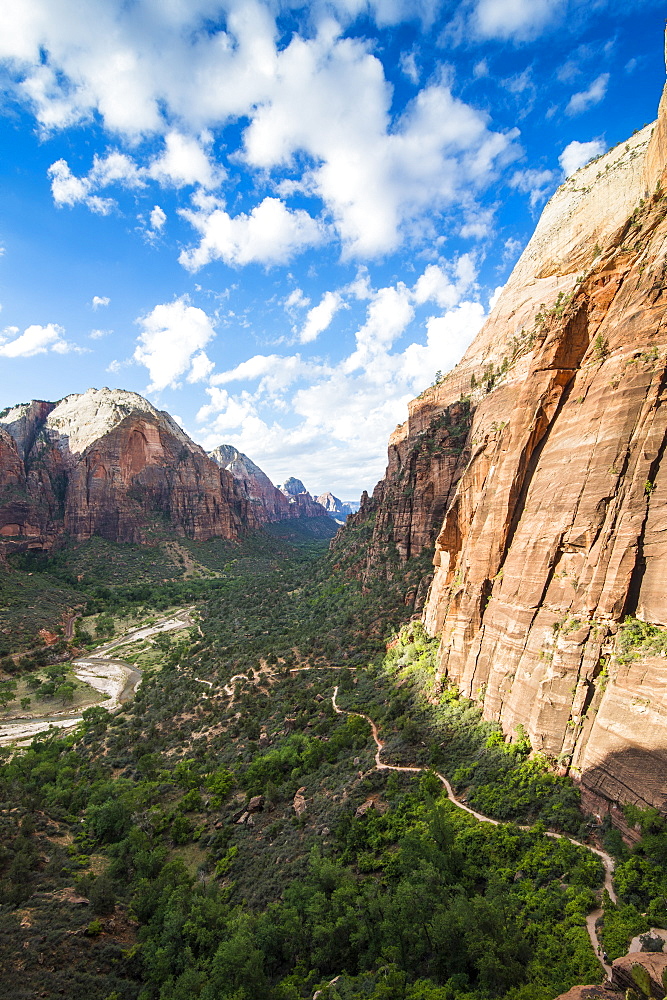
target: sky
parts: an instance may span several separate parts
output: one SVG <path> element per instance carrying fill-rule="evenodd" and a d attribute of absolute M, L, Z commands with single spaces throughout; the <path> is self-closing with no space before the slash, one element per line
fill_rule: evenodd
<path fill-rule="evenodd" d="M 566 176 L 654 119 L 664 79 L 664 6 L 654 0 L 213 0 L 23 0 L 0 6 L 0 408 L 35 398 L 55 400 L 93 386 L 131 389 L 172 414 L 204 449 L 231 443 L 258 463 L 276 484 L 296 475 L 314 495 L 330 490 L 341 499 L 355 499 L 383 476 L 389 433 L 407 417 L 407 402 L 460 360 L 528 240 L 545 203 Z"/>

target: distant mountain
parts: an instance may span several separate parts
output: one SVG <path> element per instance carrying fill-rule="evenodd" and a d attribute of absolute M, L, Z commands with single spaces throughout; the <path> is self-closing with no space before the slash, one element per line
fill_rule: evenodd
<path fill-rule="evenodd" d="M 302 481 L 294 477 L 289 477 L 284 484 L 278 486 L 277 488 L 286 496 L 295 496 L 308 493 Z"/>
<path fill-rule="evenodd" d="M 327 492 L 317 497 L 317 502 L 325 508 L 330 516 L 339 523 L 343 524 L 349 515 L 358 510 L 359 504 L 357 503 L 353 506 L 346 502 L 342 501 L 330 492 Z"/>
<path fill-rule="evenodd" d="M 263 471 L 249 458 L 231 445 L 221 445 L 209 454 L 219 466 L 232 474 L 243 497 L 251 504 L 255 505 L 259 519 L 263 522 L 274 522 L 293 518 L 316 517 L 324 517 L 328 512 L 310 496 L 300 480 L 293 478 L 288 479 L 282 487 L 275 487 Z"/>
<path fill-rule="evenodd" d="M 160 411 L 137 393 L 102 388 L 68 396 L 57 402 L 35 400 L 0 411 L 0 558 L 5 550 L 50 549 L 65 538 L 80 541 L 97 535 L 113 541 L 144 542 L 155 530 L 202 540 L 217 537 L 232 539 L 266 522 L 297 517 L 326 517 L 326 511 L 313 501 L 291 504 L 252 461 L 227 445 L 218 450 L 215 458 L 209 457 L 180 427 L 168 413 Z"/>

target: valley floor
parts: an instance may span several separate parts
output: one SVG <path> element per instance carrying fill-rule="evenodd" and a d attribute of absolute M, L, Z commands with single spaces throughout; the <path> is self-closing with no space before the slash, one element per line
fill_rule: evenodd
<path fill-rule="evenodd" d="M 523 735 L 506 744 L 496 726 L 481 721 L 476 706 L 435 682 L 433 642 L 414 621 L 399 630 L 406 609 L 400 586 L 378 583 L 366 591 L 334 570 L 322 552 L 265 537 L 234 553 L 197 549 L 196 560 L 217 573 L 197 602 L 198 625 L 180 631 L 173 615 L 149 626 L 153 634 L 118 636 L 100 652 L 124 655 L 144 672 L 134 697 L 112 713 L 93 705 L 71 733 L 45 732 L 19 753 L 5 751 L 0 776 L 0 890 L 0 992 L 11 985 L 14 1000 L 40 995 L 100 1000 L 286 1000 L 364 997 L 416 1000 L 550 1000 L 576 983 L 601 981 L 600 951 L 614 958 L 626 952 L 631 937 L 666 923 L 664 853 L 667 836 L 659 816 L 640 816 L 646 837 L 631 853 L 611 831 L 595 828 L 579 811 L 577 790 L 531 750 Z M 120 620 L 133 601 L 126 582 L 94 611 Z"/>

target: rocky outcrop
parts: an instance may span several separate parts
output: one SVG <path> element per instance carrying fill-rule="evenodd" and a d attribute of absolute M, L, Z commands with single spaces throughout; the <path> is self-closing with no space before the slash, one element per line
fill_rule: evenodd
<path fill-rule="evenodd" d="M 327 512 L 324 507 L 317 502 L 306 489 L 303 483 L 298 478 L 290 477 L 282 484 L 276 488 L 286 497 L 292 512 L 291 516 L 302 517 L 315 517 L 328 516 Z"/>
<path fill-rule="evenodd" d="M 221 445 L 209 454 L 219 466 L 231 473 L 243 498 L 254 508 L 255 516 L 260 523 L 271 523 L 294 518 L 322 517 L 328 512 L 310 496 L 300 480 L 291 478 L 281 487 L 275 487 L 263 471 L 245 455 L 230 445 Z"/>
<path fill-rule="evenodd" d="M 92 389 L 54 403 L 35 401 L 6 410 L 0 418 L 0 536 L 47 550 L 61 537 L 82 540 L 97 534 L 113 541 L 142 542 L 149 531 L 158 529 L 200 540 L 216 537 L 235 538 L 243 527 L 255 527 L 252 511 L 237 490 L 232 474 L 220 470 L 171 418 L 134 393 L 108 389 Z"/>
<path fill-rule="evenodd" d="M 390 438 L 388 473 L 334 544 L 341 552 L 361 541 L 356 571 L 365 576 L 386 571 L 393 548 L 393 569 L 435 541 L 435 572 L 423 618 L 431 634 L 440 634 L 439 672 L 482 703 L 485 717 L 500 720 L 508 735 L 521 724 L 534 745 L 582 780 L 588 806 L 601 814 L 618 801 L 667 809 L 667 661 L 664 656 L 616 655 L 617 629 L 627 614 L 667 627 L 667 589 L 663 583 L 667 546 L 667 322 L 666 102 L 663 98 L 660 120 L 573 175 L 554 195 L 490 317 L 457 368 L 410 405 L 408 421 Z"/>
<path fill-rule="evenodd" d="M 575 986 L 565 993 L 558 996 L 555 1000 L 623 1000 L 624 994 L 605 986 L 594 986 Z"/>
<path fill-rule="evenodd" d="M 250 459 L 231 445 L 221 445 L 208 454 L 221 469 L 225 470 L 233 476 L 239 493 L 254 510 L 255 516 L 259 523 L 268 523 L 278 521 L 294 515 L 285 497 L 271 482 L 264 472 Z"/>
<path fill-rule="evenodd" d="M 631 991 L 635 996 L 654 998 L 658 1000 L 664 1000 L 667 993 L 667 955 L 657 954 L 632 953 L 615 960 L 612 967 L 612 985 L 618 989 L 622 996 L 627 996 L 626 991 Z"/>
<path fill-rule="evenodd" d="M 379 573 L 395 581 L 405 576 L 405 563 L 419 556 L 428 557 L 431 553 L 445 513 L 452 501 L 469 457 L 468 436 L 472 412 L 469 400 L 458 400 L 449 405 L 434 403 L 429 410 L 429 419 L 425 418 L 424 409 L 420 407 L 420 417 L 414 429 L 410 421 L 396 429 L 389 441 L 387 470 L 384 479 L 378 483 L 371 498 L 363 492 L 359 511 L 348 517 L 344 531 L 338 533 L 331 546 L 339 566 L 359 577 L 366 583 Z M 430 577 L 425 576 L 420 586 L 407 585 L 406 603 L 417 609 L 421 609 Z"/>
<path fill-rule="evenodd" d="M 317 502 L 326 510 L 330 517 L 334 518 L 339 523 L 344 523 L 347 517 L 354 512 L 349 504 L 343 502 L 329 491 L 322 494 L 316 498 Z"/>

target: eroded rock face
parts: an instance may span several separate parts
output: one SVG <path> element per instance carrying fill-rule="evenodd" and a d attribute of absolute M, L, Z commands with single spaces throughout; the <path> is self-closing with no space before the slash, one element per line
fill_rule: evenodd
<path fill-rule="evenodd" d="M 627 989 L 644 997 L 650 997 L 656 1000 L 664 1000 L 667 992 L 664 985 L 667 971 L 667 955 L 638 953 L 633 953 L 614 960 L 612 967 L 612 984 L 624 994 Z"/>
<path fill-rule="evenodd" d="M 270 523 L 298 517 L 320 517 L 326 515 L 326 511 L 307 493 L 300 480 L 290 479 L 284 487 L 275 487 L 263 471 L 250 459 L 231 445 L 221 445 L 210 453 L 210 457 L 222 468 L 232 474 L 240 493 L 253 508 L 255 517 L 259 523 Z"/>
<path fill-rule="evenodd" d="M 388 473 L 334 545 L 349 548 L 357 531 L 363 553 L 361 575 L 385 571 L 387 550 L 393 547 L 402 562 L 435 539 L 435 572 L 423 620 L 432 634 L 442 634 L 438 666 L 467 696 L 481 700 L 486 718 L 500 720 L 508 735 L 523 724 L 533 744 L 581 779 L 590 805 L 601 813 L 620 800 L 667 809 L 667 658 L 621 662 L 614 655 L 617 627 L 627 613 L 659 625 L 667 625 L 667 460 L 667 245 L 666 102 L 663 98 L 660 121 L 573 175 L 552 199 L 487 323 L 453 372 L 409 406 L 409 419 L 390 439 Z"/>
<path fill-rule="evenodd" d="M 251 512 L 237 490 L 232 474 L 220 470 L 171 418 L 134 393 L 107 389 L 68 396 L 57 404 L 38 401 L 14 407 L 0 417 L 0 531 L 4 537 L 26 540 L 31 547 L 49 548 L 63 534 L 80 541 L 97 534 L 113 541 L 142 542 L 148 529 L 158 524 L 174 533 L 201 540 L 213 537 L 236 538 L 242 526 L 254 526 Z"/>
<path fill-rule="evenodd" d="M 622 1000 L 624 994 L 610 988 L 603 986 L 575 986 L 565 993 L 558 996 L 555 1000 Z"/>

